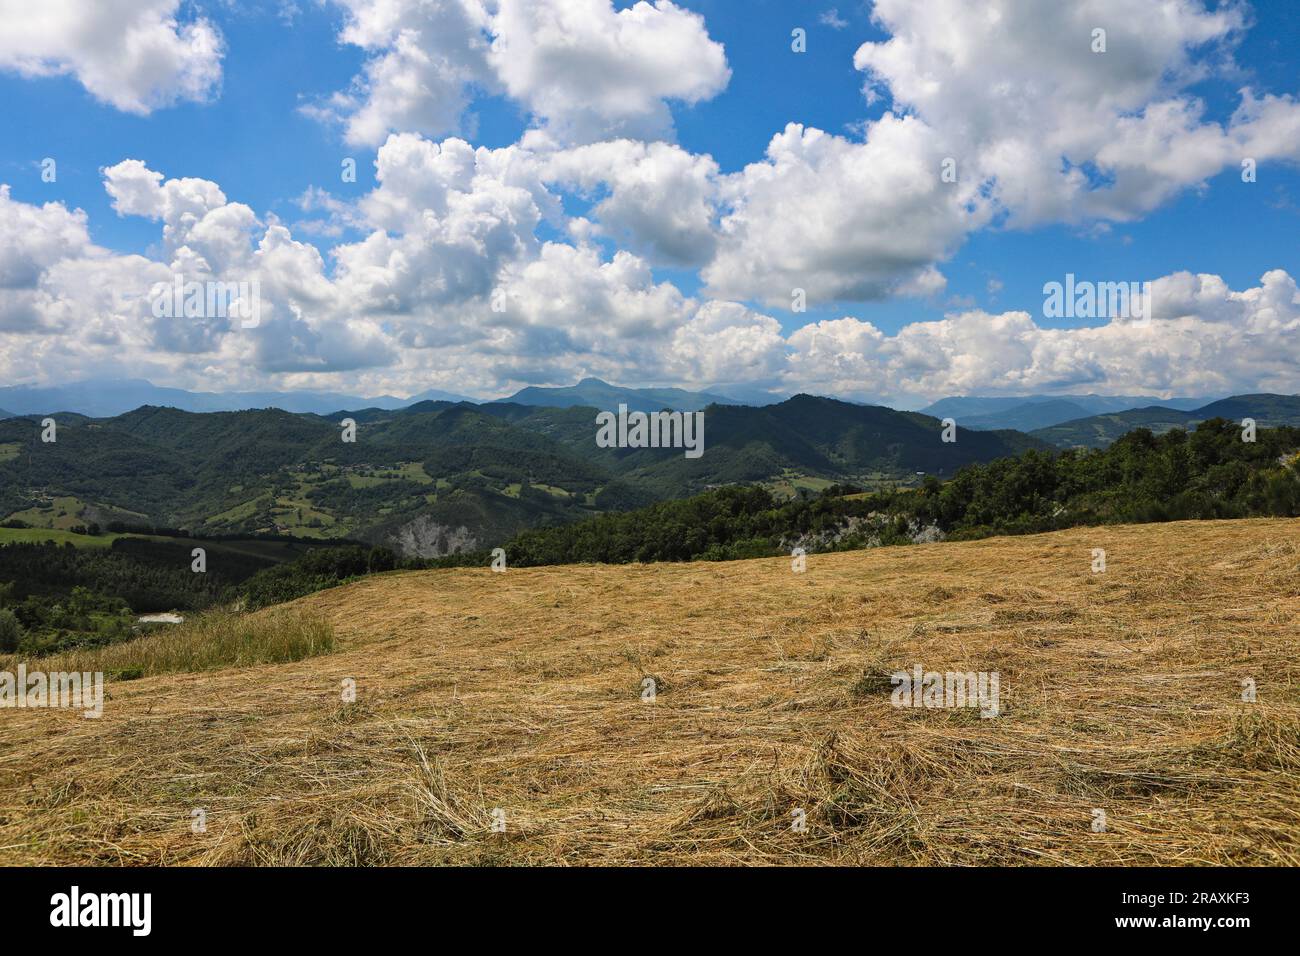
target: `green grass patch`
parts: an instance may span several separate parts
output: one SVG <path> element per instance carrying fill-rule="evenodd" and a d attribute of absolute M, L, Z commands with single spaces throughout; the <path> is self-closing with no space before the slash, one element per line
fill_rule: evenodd
<path fill-rule="evenodd" d="M 227 510 L 214 515 L 207 519 L 206 525 L 216 525 L 240 522 L 250 518 L 259 511 L 269 498 L 269 494 L 263 493 L 254 498 L 241 503 Z"/>
<path fill-rule="evenodd" d="M 225 610 L 214 611 L 130 641 L 99 648 L 71 651 L 28 662 L 28 667 L 52 671 L 102 672 L 111 677 L 128 678 L 290 662 L 332 652 L 336 644 L 332 626 L 323 615 L 298 609 L 279 609 L 253 615 Z"/>
<path fill-rule="evenodd" d="M 85 525 L 85 521 L 81 516 L 85 503 L 75 496 L 60 496 L 53 499 L 50 504 L 37 506 L 13 513 L 8 518 L 19 520 L 36 527 L 63 530 L 67 530 L 77 525 Z"/>
<path fill-rule="evenodd" d="M 59 544 L 70 543 L 77 547 L 94 548 L 109 548 L 116 539 L 125 536 L 120 534 L 103 534 L 96 536 L 79 534 L 64 530 L 45 528 L 0 528 L 0 545 L 16 543 L 33 543 L 51 541 Z"/>

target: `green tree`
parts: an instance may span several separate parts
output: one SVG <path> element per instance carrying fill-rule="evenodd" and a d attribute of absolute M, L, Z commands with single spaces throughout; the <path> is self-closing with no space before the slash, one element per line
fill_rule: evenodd
<path fill-rule="evenodd" d="M 0 608 L 0 653 L 12 653 L 16 651 L 23 636 L 23 630 L 13 612 L 7 608 Z"/>

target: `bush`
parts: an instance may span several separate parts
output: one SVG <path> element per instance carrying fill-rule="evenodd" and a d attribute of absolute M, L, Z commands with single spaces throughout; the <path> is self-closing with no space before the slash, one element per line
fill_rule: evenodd
<path fill-rule="evenodd" d="M 0 608 L 0 653 L 12 653 L 17 650 L 23 635 L 23 629 L 13 612 L 7 608 Z"/>

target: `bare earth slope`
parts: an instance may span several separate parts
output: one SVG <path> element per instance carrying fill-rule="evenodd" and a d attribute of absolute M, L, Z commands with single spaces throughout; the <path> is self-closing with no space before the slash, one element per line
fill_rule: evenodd
<path fill-rule="evenodd" d="M 340 650 L 296 663 L 112 683 L 101 720 L 63 711 L 0 710 L 0 863 L 379 863 L 1300 864 L 1300 521 L 1249 520 L 1071 530 L 1047 535 L 810 556 L 802 575 L 785 560 L 619 567 L 439 571 L 380 576 L 304 600 L 333 618 Z M 1003 714 L 983 720 L 976 709 L 895 709 L 886 674 L 920 664 L 928 670 L 998 671 Z M 1106 549 L 1107 571 L 1092 574 L 1092 548 Z M 357 702 L 341 702 L 344 679 L 356 679 Z M 190 832 L 195 808 L 206 810 L 206 832 Z M 658 681 L 654 702 L 641 699 L 644 677 Z M 1258 700 L 1242 702 L 1244 678 L 1256 681 Z"/>

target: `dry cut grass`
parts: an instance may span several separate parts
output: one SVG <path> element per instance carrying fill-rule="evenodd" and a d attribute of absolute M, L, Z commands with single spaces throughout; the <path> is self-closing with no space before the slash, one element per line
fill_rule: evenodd
<path fill-rule="evenodd" d="M 66 711 L 0 710 L 0 862 L 12 864 L 1298 864 L 1300 843 L 1300 521 L 1250 520 L 1074 530 L 1038 536 L 810 556 L 803 575 L 782 560 L 620 567 L 435 571 L 375 577 L 302 600 L 291 608 L 325 617 L 338 637 L 334 653 L 278 664 L 233 657 L 241 666 L 112 683 L 99 721 Z M 1002 715 L 983 720 L 976 709 L 904 709 L 891 706 L 888 673 L 920 664 L 927 670 L 997 671 Z M 266 611 L 247 619 L 268 635 L 281 625 Z M 1092 574 L 1092 548 L 1107 549 L 1107 571 Z M 347 680 L 356 681 L 356 702 L 341 699 Z M 656 681 L 654 701 L 642 698 L 645 678 Z M 1243 700 L 1243 681 L 1254 681 L 1256 700 Z M 204 660 L 198 647 L 169 660 Z M 196 809 L 206 812 L 206 828 L 193 832 Z"/>

